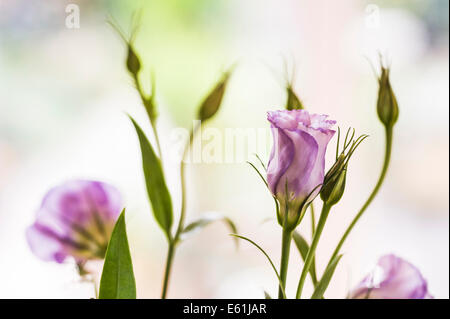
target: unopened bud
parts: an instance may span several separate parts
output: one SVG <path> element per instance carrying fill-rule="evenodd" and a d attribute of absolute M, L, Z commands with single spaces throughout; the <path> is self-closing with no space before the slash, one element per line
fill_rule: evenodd
<path fill-rule="evenodd" d="M 202 121 L 210 118 L 216 114 L 220 107 L 225 91 L 228 81 L 231 72 L 227 72 L 217 84 L 214 88 L 205 99 L 201 105 L 199 110 L 198 119 Z"/>
<path fill-rule="evenodd" d="M 126 63 L 128 71 L 134 75 L 137 75 L 141 68 L 141 64 L 139 58 L 135 52 L 134 51 L 134 50 L 130 43 L 128 46 L 128 54 Z"/>
<path fill-rule="evenodd" d="M 379 86 L 377 106 L 377 110 L 380 121 L 387 127 L 390 128 L 395 124 L 398 118 L 399 114 L 398 104 L 390 83 L 389 76 L 390 70 L 381 66 L 381 74 L 379 78 Z"/>
<path fill-rule="evenodd" d="M 351 134 L 350 141 L 346 141 L 351 129 L 349 128 L 346 135 L 343 149 L 337 157 L 335 162 L 325 175 L 322 187 L 320 193 L 321 198 L 325 205 L 332 206 L 339 202 L 339 201 L 343 195 L 345 189 L 347 169 L 349 161 L 357 147 L 369 136 L 367 135 L 361 135 L 353 141 L 354 132 Z M 338 140 L 336 152 L 338 155 L 339 147 L 340 129 L 338 131 Z"/>
<path fill-rule="evenodd" d="M 321 198 L 326 205 L 330 206 L 334 205 L 339 202 L 339 201 L 343 195 L 345 189 L 346 179 L 346 165 L 344 167 L 331 176 L 328 181 L 326 181 L 322 189 L 320 194 Z"/>
<path fill-rule="evenodd" d="M 289 83 L 286 88 L 287 92 L 287 96 L 286 107 L 287 110 L 302 109 L 304 109 L 304 107 L 300 99 L 295 93 L 291 85 Z"/>

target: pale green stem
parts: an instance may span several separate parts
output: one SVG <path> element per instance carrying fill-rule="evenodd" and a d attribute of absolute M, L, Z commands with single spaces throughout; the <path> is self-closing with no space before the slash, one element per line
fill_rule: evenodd
<path fill-rule="evenodd" d="M 98 299 L 98 293 L 97 284 L 95 278 L 92 277 L 92 282 L 95 295 L 95 299 Z"/>
<path fill-rule="evenodd" d="M 311 236 L 313 236 L 315 231 L 316 222 L 315 219 L 315 211 L 313 203 L 310 204 L 311 216 Z"/>
<path fill-rule="evenodd" d="M 386 144 L 384 162 L 382 170 L 377 183 L 375 187 L 370 195 L 358 213 L 354 218 L 351 223 L 346 230 L 334 251 L 332 256 L 329 261 L 328 265 L 330 265 L 331 261 L 338 255 L 340 250 L 346 239 L 354 227 L 365 211 L 371 203 L 377 194 L 385 178 L 388 168 L 390 161 L 392 145 L 392 138 L 393 136 L 392 127 L 390 128 L 386 127 Z"/>
<path fill-rule="evenodd" d="M 184 162 L 187 155 L 189 149 L 193 141 L 195 134 L 199 130 L 201 123 L 192 128 L 190 133 L 189 140 L 186 145 L 183 154 L 182 160 L 180 164 L 181 192 L 181 203 L 180 216 L 176 232 L 174 238 L 169 242 L 169 246 L 168 251 L 164 276 L 163 286 L 161 298 L 165 300 L 167 293 L 169 280 L 171 271 L 176 248 L 179 240 L 179 237 L 184 228 L 184 224 L 186 205 L 186 197 L 185 176 L 184 172 L 185 166 Z"/>
<path fill-rule="evenodd" d="M 201 122 L 197 122 L 197 123 L 191 130 L 188 143 L 185 148 L 184 151 L 182 160 L 180 164 L 180 169 L 181 197 L 182 195 L 181 202 L 180 217 L 176 233 L 174 238 L 175 242 L 179 239 L 179 236 L 183 230 L 184 224 L 186 205 L 186 196 L 185 173 L 185 164 L 184 162 L 190 147 L 198 130 L 201 126 Z"/>
<path fill-rule="evenodd" d="M 159 157 L 162 165 L 163 160 L 162 159 L 162 152 L 158 133 L 156 127 L 156 120 L 152 115 L 149 110 L 146 109 L 147 113 L 152 129 L 155 139 L 157 146 Z M 141 83 L 139 79 L 138 74 L 133 74 L 133 79 L 135 83 L 136 87 L 141 99 L 144 106 L 145 108 L 146 102 L 146 95 L 144 91 L 143 90 Z"/>
<path fill-rule="evenodd" d="M 160 159 L 161 165 L 163 168 L 163 159 L 162 150 L 159 138 L 158 132 L 156 126 L 156 120 L 152 119 L 151 121 L 150 119 L 151 124 L 155 139 L 157 146 L 158 151 Z"/>

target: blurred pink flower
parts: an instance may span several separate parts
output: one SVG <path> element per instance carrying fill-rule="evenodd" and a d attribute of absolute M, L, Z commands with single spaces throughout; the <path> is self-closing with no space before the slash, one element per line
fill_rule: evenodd
<path fill-rule="evenodd" d="M 53 188 L 46 194 L 38 211 L 35 222 L 27 229 L 26 234 L 27 240 L 33 253 L 43 260 L 61 263 L 70 255 L 79 263 L 92 259 L 103 259 L 116 220 L 122 208 L 122 202 L 120 193 L 116 188 L 108 184 L 96 181 L 80 180 L 73 180 Z"/>
<path fill-rule="evenodd" d="M 391 254 L 381 257 L 373 271 L 367 276 L 361 282 L 350 294 L 350 298 L 355 299 L 423 299 L 432 298 L 428 291 L 427 283 L 418 269 L 410 263 L 394 255 Z"/>

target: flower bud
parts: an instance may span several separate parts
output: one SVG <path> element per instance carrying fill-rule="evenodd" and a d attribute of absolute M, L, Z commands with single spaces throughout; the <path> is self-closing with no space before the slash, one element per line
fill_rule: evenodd
<path fill-rule="evenodd" d="M 137 75 L 139 72 L 141 68 L 141 65 L 140 60 L 136 53 L 135 53 L 133 48 L 131 44 L 128 44 L 128 54 L 126 63 L 128 71 L 134 75 Z"/>
<path fill-rule="evenodd" d="M 305 110 L 281 110 L 268 112 L 268 119 L 271 124 L 273 139 L 273 147 L 267 167 L 267 178 L 268 186 L 272 194 L 280 203 L 280 213 L 279 220 L 284 220 L 289 226 L 296 227 L 302 216 L 303 208 L 318 195 L 320 187 L 323 183 L 325 172 L 325 156 L 328 144 L 335 132 L 332 128 L 336 121 L 328 120 L 326 115 L 311 114 Z"/>
<path fill-rule="evenodd" d="M 386 127 L 391 128 L 396 122 L 398 118 L 399 112 L 397 101 L 395 95 L 393 91 L 390 83 L 389 76 L 390 70 L 381 66 L 381 75 L 378 80 L 379 80 L 379 87 L 377 104 L 377 108 L 378 116 L 380 120 Z"/>
<path fill-rule="evenodd" d="M 353 129 L 353 133 L 349 139 L 350 128 L 346 135 L 343 148 L 340 154 L 336 156 L 336 160 L 332 167 L 328 171 L 325 175 L 322 187 L 320 191 L 320 195 L 325 205 L 332 206 L 338 203 L 343 195 L 345 189 L 347 169 L 349 161 L 357 147 L 369 136 L 363 134 L 354 140 L 352 140 L 355 132 Z M 338 129 L 338 140 L 336 154 L 339 154 L 340 129 Z"/>
<path fill-rule="evenodd" d="M 346 177 L 346 166 L 340 169 L 328 179 L 325 176 L 325 181 L 320 194 L 321 198 L 327 206 L 332 206 L 339 202 L 343 194 L 345 189 Z"/>
<path fill-rule="evenodd" d="M 222 79 L 218 82 L 213 90 L 209 94 L 202 103 L 199 110 L 198 119 L 202 121 L 210 118 L 216 114 L 220 107 L 224 94 L 230 75 L 230 72 L 228 72 L 223 75 Z"/>
<path fill-rule="evenodd" d="M 286 88 L 287 92 L 287 96 L 286 107 L 287 110 L 302 109 L 304 109 L 304 107 L 300 99 L 295 93 L 291 85 L 289 83 Z"/>

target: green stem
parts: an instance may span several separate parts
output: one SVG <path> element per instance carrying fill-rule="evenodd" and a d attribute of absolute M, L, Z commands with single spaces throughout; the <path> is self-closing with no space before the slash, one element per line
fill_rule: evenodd
<path fill-rule="evenodd" d="M 300 299 L 305 280 L 314 259 L 316 249 L 322 232 L 330 210 L 332 207 L 324 203 L 317 227 L 315 232 L 313 238 L 310 248 L 307 254 L 304 266 L 302 270 L 301 276 L 299 282 L 296 294 L 296 299 Z"/>
<path fill-rule="evenodd" d="M 311 224 L 312 236 L 314 235 L 316 222 L 315 221 L 315 211 L 313 203 L 310 204 L 311 216 Z"/>
<path fill-rule="evenodd" d="M 311 227 L 312 227 L 311 231 L 311 235 L 313 238 L 315 231 L 316 226 L 315 215 L 315 211 L 313 203 L 310 204 L 311 214 Z M 311 267 L 312 267 L 311 277 L 314 287 L 316 287 L 318 282 L 316 274 L 317 273 L 316 271 L 315 256 L 314 256 Z"/>
<path fill-rule="evenodd" d="M 201 126 L 201 122 L 197 122 L 197 124 L 191 129 L 188 143 L 186 145 L 183 154 L 182 160 L 180 164 L 180 172 L 181 194 L 181 202 L 180 217 L 178 225 L 175 236 L 174 241 L 177 242 L 182 231 L 183 231 L 185 215 L 186 205 L 186 196 L 185 173 L 185 164 L 184 162 L 190 147 L 198 130 Z"/>
<path fill-rule="evenodd" d="M 280 277 L 282 288 L 280 285 L 279 289 L 278 298 L 280 299 L 284 299 L 283 292 L 284 290 L 285 292 L 287 275 L 287 274 L 290 250 L 290 246 L 292 238 L 292 230 L 288 230 L 285 228 L 283 228 L 282 239 L 281 257 L 280 270 Z"/>
<path fill-rule="evenodd" d="M 199 128 L 201 124 L 200 123 L 191 129 L 189 140 L 186 145 L 183 154 L 182 160 L 180 164 L 181 191 L 181 203 L 180 216 L 176 232 L 174 237 L 169 243 L 169 247 L 168 251 L 166 264 L 163 284 L 162 295 L 161 299 L 165 299 L 167 292 L 169 279 L 173 262 L 173 258 L 175 253 L 175 249 L 177 244 L 179 240 L 179 237 L 184 228 L 184 224 L 186 205 L 186 200 L 185 171 L 185 167 L 184 162 L 195 135 Z"/>
<path fill-rule="evenodd" d="M 140 81 L 137 73 L 133 73 L 133 77 L 136 87 L 147 113 L 152 129 L 155 139 L 157 146 L 161 166 L 163 166 L 162 152 L 158 132 L 156 126 L 156 120 L 152 114 L 152 110 L 147 109 L 147 98 Z M 161 298 L 165 300 L 167 293 L 169 280 L 172 266 L 175 247 L 177 240 L 175 239 L 171 239 L 169 235 L 169 245 L 164 276 L 162 292 Z M 153 98 L 152 96 L 149 98 Z"/>
<path fill-rule="evenodd" d="M 166 262 L 165 272 L 163 284 L 161 299 L 166 299 L 167 292 L 170 275 L 174 255 L 175 251 L 175 245 L 172 241 L 169 245 L 167 257 Z"/>
<path fill-rule="evenodd" d="M 91 280 L 93 287 L 95 295 L 95 299 L 98 299 L 98 290 L 96 281 L 94 277 L 92 277 Z"/>
<path fill-rule="evenodd" d="M 156 142 L 159 155 L 161 164 L 161 166 L 163 166 L 162 151 L 160 142 L 158 132 L 156 126 L 156 120 L 152 119 L 151 121 L 150 119 L 151 124 L 155 139 Z"/>
<path fill-rule="evenodd" d="M 362 207 L 354 218 L 351 223 L 346 230 L 334 251 L 332 256 L 329 261 L 328 265 L 330 265 L 331 261 L 338 255 L 340 250 L 346 239 L 354 227 L 365 211 L 371 203 L 377 194 L 385 178 L 388 168 L 390 161 L 392 145 L 392 140 L 393 134 L 392 127 L 386 127 L 386 144 L 384 162 L 382 170 L 377 183 L 375 187 L 370 195 Z"/>
<path fill-rule="evenodd" d="M 147 98 L 145 93 L 142 87 L 141 83 L 139 79 L 138 74 L 133 74 L 133 79 L 140 97 L 145 108 L 153 131 L 157 146 L 158 152 L 160 159 L 162 165 L 162 152 L 158 133 L 156 127 L 156 119 L 152 116 L 151 111 L 152 110 L 148 110 L 146 106 L 147 102 Z M 152 98 L 154 97 L 149 97 Z"/>

